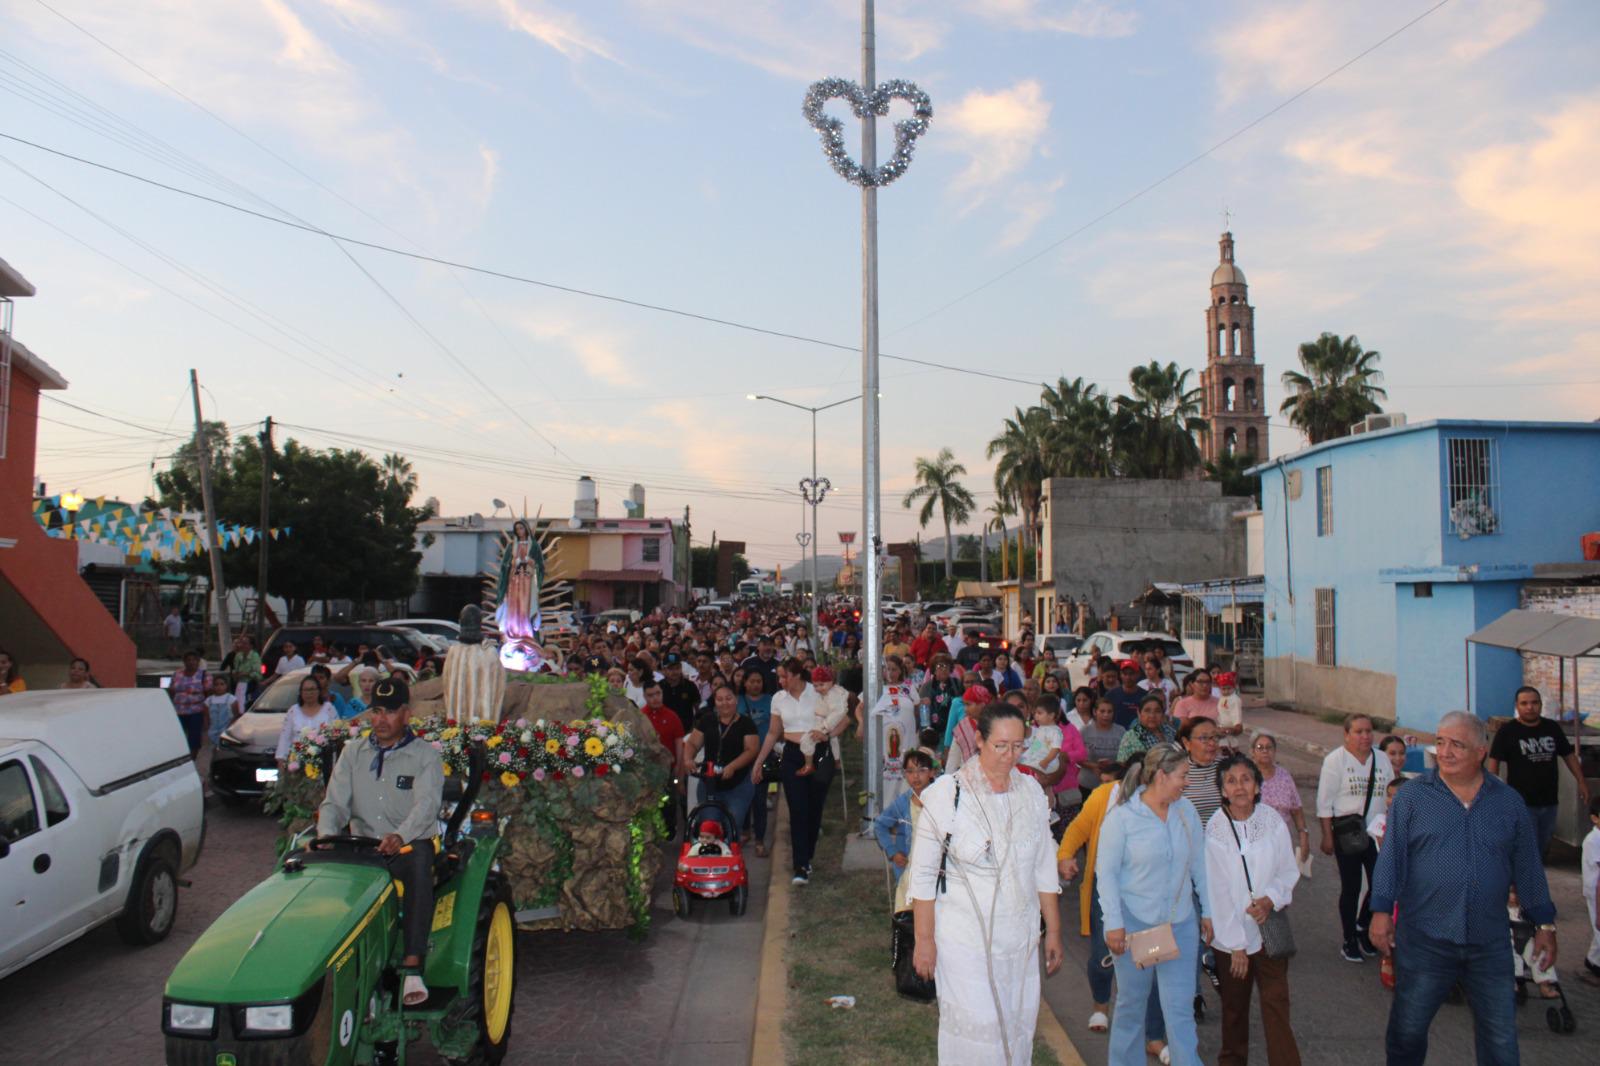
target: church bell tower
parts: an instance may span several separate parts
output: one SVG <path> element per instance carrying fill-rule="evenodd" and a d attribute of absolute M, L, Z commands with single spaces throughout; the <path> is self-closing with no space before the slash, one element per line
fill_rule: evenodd
<path fill-rule="evenodd" d="M 1220 262 L 1213 272 L 1206 318 L 1208 353 L 1206 369 L 1203 374 L 1203 416 L 1208 426 L 1201 447 L 1206 462 L 1227 454 L 1252 455 L 1262 460 L 1270 456 L 1263 369 L 1255 357 L 1254 308 L 1249 304 L 1246 277 L 1235 261 L 1232 231 L 1220 235 Z"/>

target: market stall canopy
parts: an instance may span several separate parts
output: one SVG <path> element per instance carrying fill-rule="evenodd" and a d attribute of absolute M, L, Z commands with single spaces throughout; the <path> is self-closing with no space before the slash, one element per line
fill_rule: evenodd
<path fill-rule="evenodd" d="M 1529 653 L 1565 657 L 1585 656 L 1600 648 L 1600 620 L 1547 612 L 1520 609 L 1508 612 L 1487 626 L 1468 636 L 1469 642 Z"/>
<path fill-rule="evenodd" d="M 998 599 L 1001 595 L 1001 590 L 998 584 L 992 582 L 964 581 L 958 583 L 955 594 L 957 599 L 978 598 Z"/>
<path fill-rule="evenodd" d="M 1182 593 L 1186 598 L 1198 600 L 1206 614 L 1220 614 L 1224 608 L 1237 605 L 1260 604 L 1264 603 L 1264 580 L 1260 575 L 1186 583 L 1180 586 Z"/>

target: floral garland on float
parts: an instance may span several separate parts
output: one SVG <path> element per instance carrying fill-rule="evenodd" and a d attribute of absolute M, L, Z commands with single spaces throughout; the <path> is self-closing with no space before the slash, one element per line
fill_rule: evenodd
<path fill-rule="evenodd" d="M 626 929 L 636 937 L 648 931 L 650 888 L 661 861 L 659 848 L 650 846 L 667 836 L 659 807 L 670 781 L 664 752 L 653 734 L 640 739 L 639 728 L 607 714 L 607 702 L 615 699 L 602 677 L 589 677 L 583 718 L 521 717 L 501 722 L 461 721 L 438 713 L 412 719 L 412 734 L 439 753 L 447 779 L 468 774 L 471 748 L 480 748 L 486 758 L 477 802 L 496 811 L 502 822 L 501 860 L 519 912 L 548 912 L 522 922 L 523 928 Z M 359 717 L 308 729 L 292 742 L 285 774 L 265 799 L 267 810 L 280 814 L 283 827 L 291 833 L 312 822 L 335 758 L 342 745 L 371 731 Z"/>

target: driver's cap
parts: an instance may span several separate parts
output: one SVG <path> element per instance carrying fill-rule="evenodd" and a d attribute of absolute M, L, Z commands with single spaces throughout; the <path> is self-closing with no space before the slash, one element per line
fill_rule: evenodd
<path fill-rule="evenodd" d="M 389 710 L 396 710 L 406 706 L 409 701 L 409 687 L 403 679 L 396 677 L 390 677 L 379 682 L 373 690 L 373 706 Z"/>

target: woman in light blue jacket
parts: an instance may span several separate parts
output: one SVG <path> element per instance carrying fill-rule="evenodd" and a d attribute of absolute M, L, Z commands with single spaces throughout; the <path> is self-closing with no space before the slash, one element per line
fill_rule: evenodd
<path fill-rule="evenodd" d="M 1201 943 L 1209 943 L 1212 935 L 1206 880 L 1206 859 L 1203 830 L 1194 805 L 1183 796 L 1188 758 L 1178 745 L 1162 743 L 1151 748 L 1127 770 L 1117 794 L 1117 805 L 1107 816 L 1101 829 L 1096 866 L 1097 892 L 1104 919 L 1105 938 L 1117 977 L 1117 998 L 1109 1046 L 1111 1066 L 1143 1066 L 1147 1052 L 1140 1045 L 1152 983 L 1157 985 L 1168 1037 L 1170 1061 L 1181 1066 L 1198 1066 L 1197 1034 L 1191 1006 L 1195 993 L 1196 962 Z M 1170 922 L 1179 957 L 1139 969 L 1128 949 L 1131 933 L 1159 926 Z"/>

